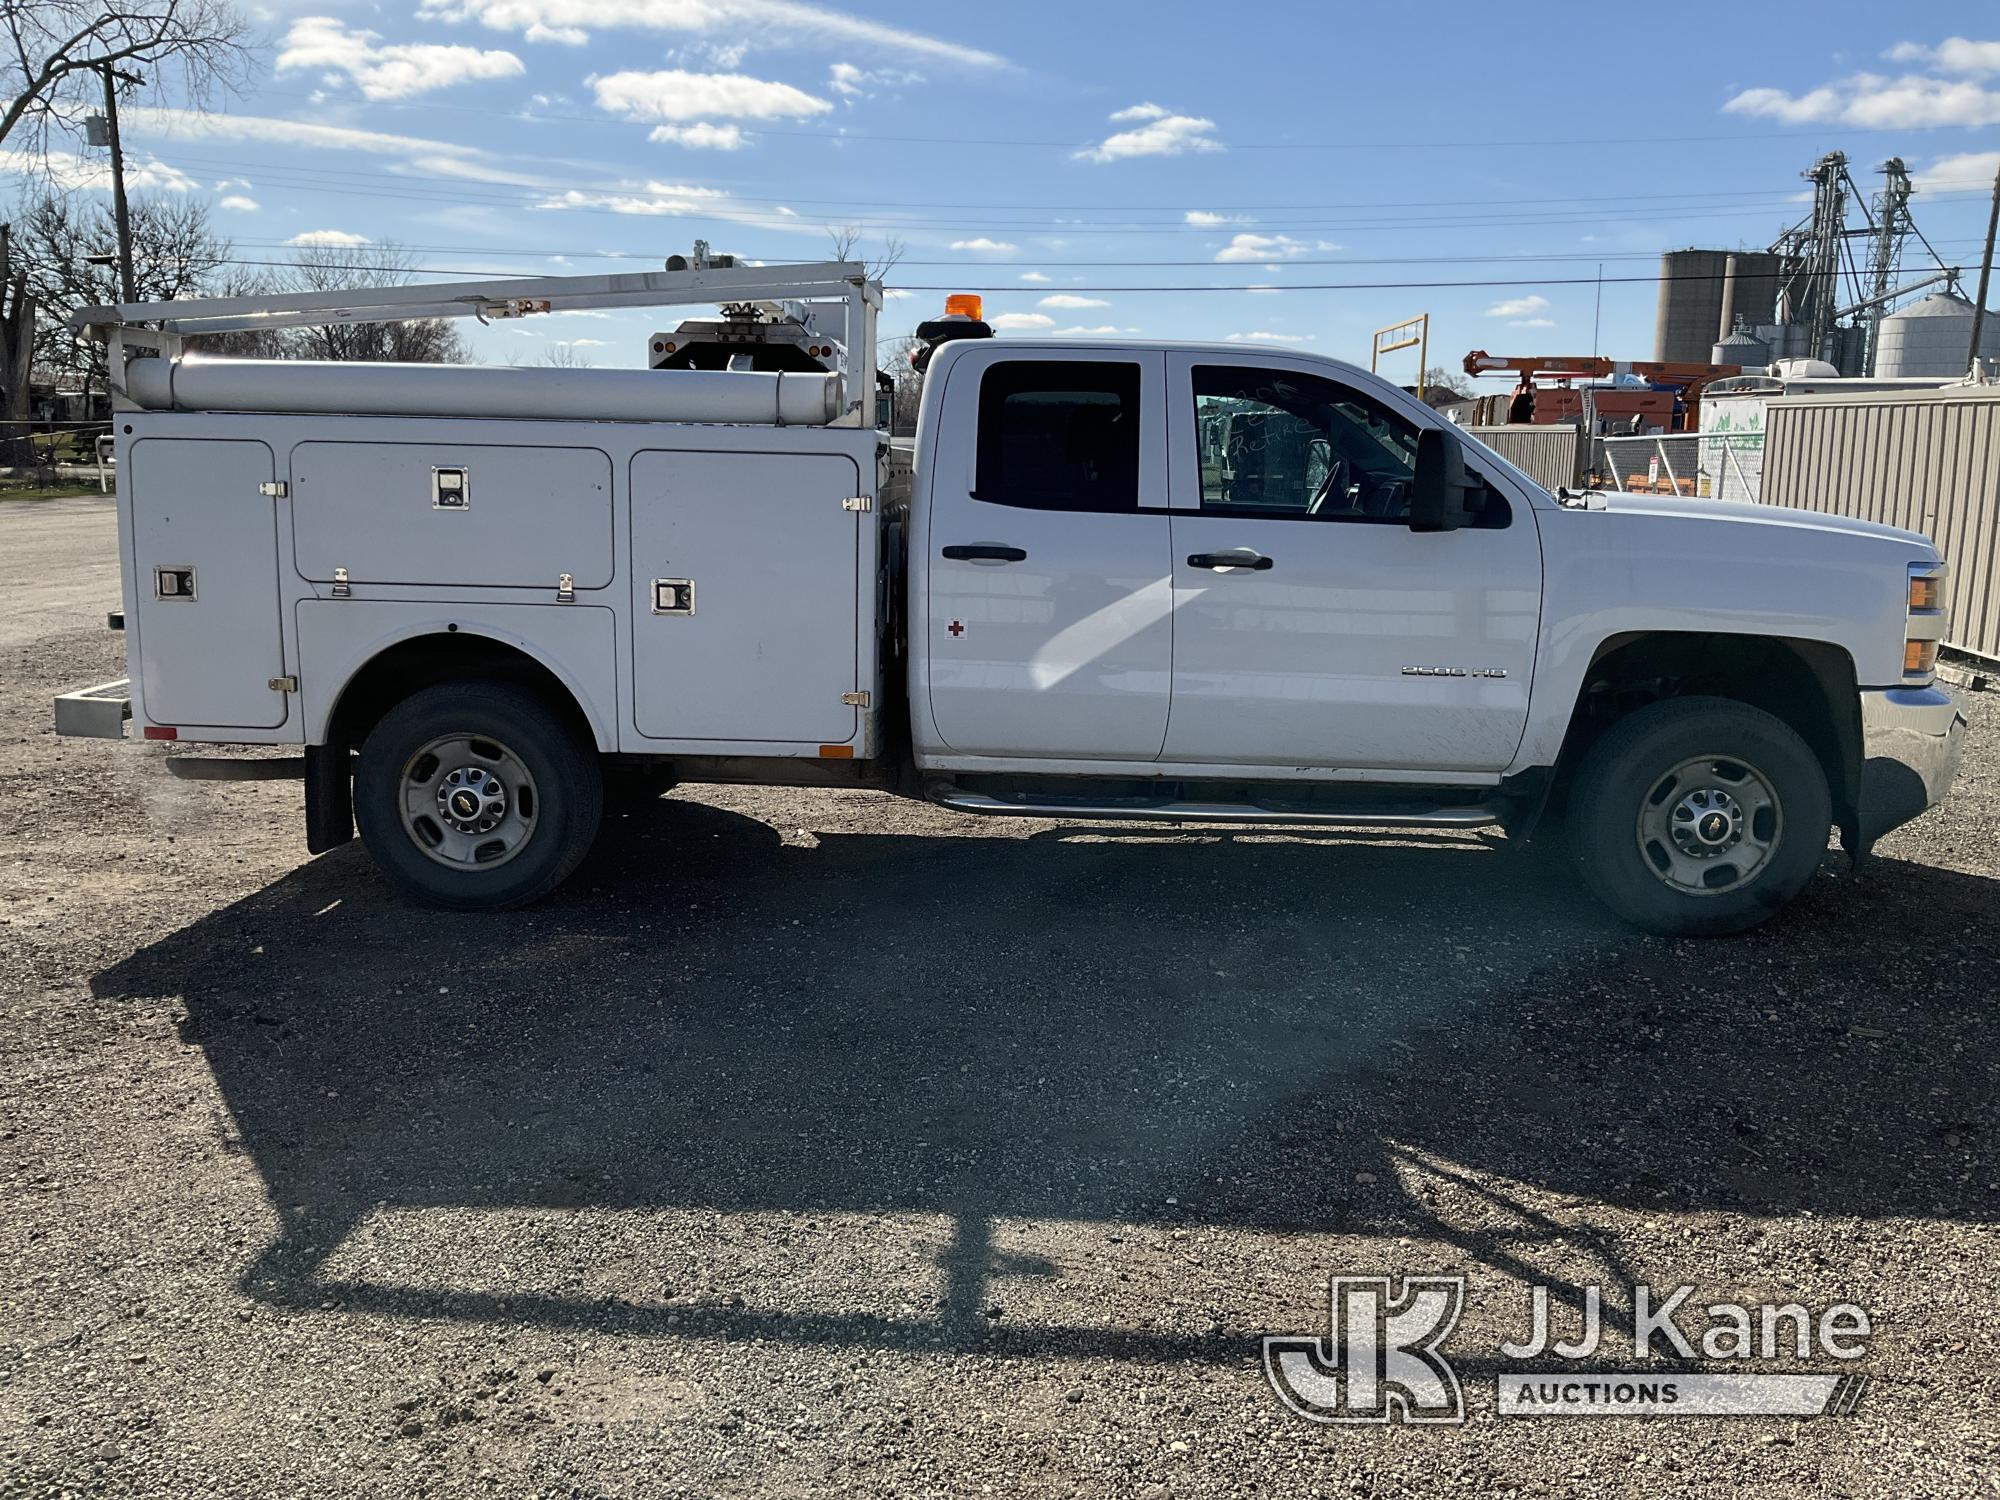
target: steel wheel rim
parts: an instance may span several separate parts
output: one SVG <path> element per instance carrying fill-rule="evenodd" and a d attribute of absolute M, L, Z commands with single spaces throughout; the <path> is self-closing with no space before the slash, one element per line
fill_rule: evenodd
<path fill-rule="evenodd" d="M 435 738 L 407 758 L 399 782 L 398 808 L 405 831 L 415 846 L 434 862 L 458 871 L 494 869 L 514 858 L 531 839 L 541 807 L 535 780 L 519 757 L 500 741 L 484 735 L 458 733 Z"/>
<path fill-rule="evenodd" d="M 1769 866 L 1783 834 L 1782 804 L 1768 776 L 1741 757 L 1706 755 L 1687 758 L 1653 781 L 1641 803 L 1635 828 L 1641 857 L 1655 877 L 1680 894 L 1709 898 L 1744 888 Z"/>

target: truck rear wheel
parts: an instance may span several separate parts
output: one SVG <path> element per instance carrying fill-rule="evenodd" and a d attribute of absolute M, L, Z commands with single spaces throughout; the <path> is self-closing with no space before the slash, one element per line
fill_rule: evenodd
<path fill-rule="evenodd" d="M 1827 847 L 1832 807 L 1825 775 L 1814 753 L 1790 727 L 1764 711 L 1724 698 L 1690 697 L 1654 703 L 1620 720 L 1588 751 L 1571 793 L 1570 832 L 1577 861 L 1588 884 L 1605 904 L 1634 925 L 1662 935 L 1721 935 L 1755 927 L 1796 896 L 1813 876 Z"/>
<path fill-rule="evenodd" d="M 432 904 L 460 910 L 501 909 L 536 901 L 567 878 L 591 847 L 601 814 L 602 791 L 596 754 L 541 697 L 511 684 L 466 681 L 440 684 L 417 692 L 384 715 L 361 747 L 355 775 L 355 813 L 361 836 L 379 867 L 403 888 Z"/>

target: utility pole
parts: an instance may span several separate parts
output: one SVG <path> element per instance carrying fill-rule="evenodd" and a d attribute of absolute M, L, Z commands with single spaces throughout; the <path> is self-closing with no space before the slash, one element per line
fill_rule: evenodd
<path fill-rule="evenodd" d="M 137 75 L 121 72 L 108 62 L 101 66 L 112 174 L 120 283 L 120 301 L 129 304 L 137 301 L 133 263 L 129 215 L 124 174 L 124 164 L 117 109 L 116 84 L 121 80 L 136 85 L 144 81 Z"/>
<path fill-rule="evenodd" d="M 1976 375 L 1981 373 L 1980 355 L 1988 292 L 1994 258 L 1996 229 L 2000 229 L 2000 171 L 1996 171 L 1993 199 L 1986 236 L 1972 323 L 1969 358 L 1970 369 Z"/>

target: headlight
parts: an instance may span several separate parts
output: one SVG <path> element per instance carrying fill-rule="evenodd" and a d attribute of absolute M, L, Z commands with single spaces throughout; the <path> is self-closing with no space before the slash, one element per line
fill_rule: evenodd
<path fill-rule="evenodd" d="M 1907 581 L 1906 634 L 1903 674 L 1906 679 L 1929 679 L 1933 674 L 1940 640 L 1945 632 L 1944 587 L 1946 570 L 1940 561 L 1909 564 Z"/>

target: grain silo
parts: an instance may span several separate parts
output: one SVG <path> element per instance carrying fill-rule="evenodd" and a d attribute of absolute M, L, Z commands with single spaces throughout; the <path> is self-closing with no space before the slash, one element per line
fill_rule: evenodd
<path fill-rule="evenodd" d="M 1662 255 L 1654 359 L 1662 361 L 1708 363 L 1713 344 L 1731 334 L 1739 323 L 1755 326 L 1774 322 L 1781 258 L 1771 252 L 1686 249 Z"/>
<path fill-rule="evenodd" d="M 1881 378 L 1948 377 L 1965 374 L 1971 366 L 1971 332 L 1975 306 L 1968 300 L 1947 291 L 1928 296 L 1881 320 L 1874 375 Z M 1990 312 L 1981 333 L 1981 357 L 1988 359 L 2000 357 L 2000 322 Z"/>
<path fill-rule="evenodd" d="M 1709 362 L 1718 365 L 1736 365 L 1746 372 L 1761 371 L 1770 365 L 1772 357 L 1770 347 L 1745 328 L 1739 327 L 1736 331 L 1713 345 Z"/>

